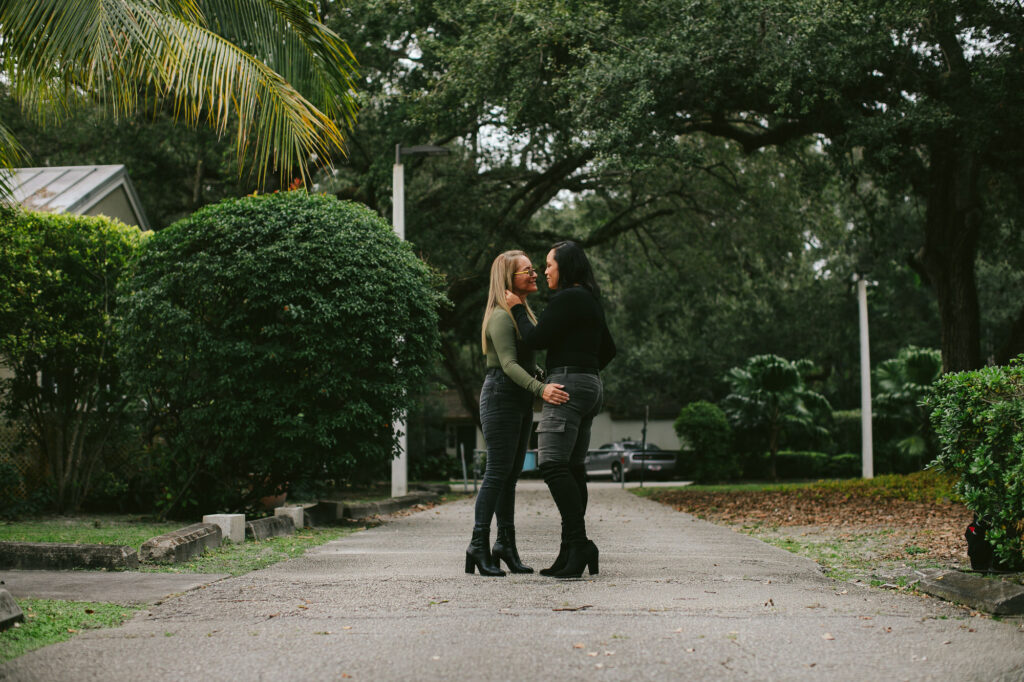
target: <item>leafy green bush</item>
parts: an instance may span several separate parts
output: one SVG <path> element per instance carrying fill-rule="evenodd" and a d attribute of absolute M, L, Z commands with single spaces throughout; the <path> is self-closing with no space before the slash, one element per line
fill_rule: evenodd
<path fill-rule="evenodd" d="M 825 475 L 835 478 L 848 478 L 859 477 L 862 473 L 862 458 L 860 454 L 850 453 L 844 453 L 830 456 L 825 471 Z"/>
<path fill-rule="evenodd" d="M 790 479 L 813 479 L 823 477 L 827 475 L 830 460 L 830 456 L 826 453 L 810 451 L 780 451 L 777 456 L 776 463 L 776 471 L 779 478 Z M 769 453 L 764 453 L 761 464 L 765 474 L 770 474 Z"/>
<path fill-rule="evenodd" d="M 42 455 L 39 470 L 45 473 L 59 511 L 75 511 L 89 494 L 95 475 L 102 470 L 104 455 L 124 425 L 128 399 L 115 358 L 116 287 L 143 238 L 143 232 L 108 218 L 6 210 L 0 213 L 0 359 L 13 375 L 0 381 L 0 399 L 6 418 L 18 422 Z"/>
<path fill-rule="evenodd" d="M 145 391 L 161 449 L 165 487 L 159 499 L 166 514 L 202 505 L 203 511 L 242 509 L 290 484 L 344 484 L 383 471 L 397 446 L 391 427 L 425 385 L 439 344 L 438 309 L 444 303 L 438 280 L 384 220 L 364 206 L 302 191 L 243 198 L 207 207 L 155 235 L 141 251 L 135 274 L 124 291 L 123 357 L 129 380 L 141 391 Z"/>
<path fill-rule="evenodd" d="M 861 409 L 852 409 L 848 410 L 835 410 L 832 414 L 832 426 L 830 430 L 830 436 L 834 446 L 834 452 L 841 453 L 859 452 L 861 448 L 862 433 L 861 414 Z"/>
<path fill-rule="evenodd" d="M 986 537 L 1003 563 L 1010 567 L 1024 567 L 1024 355 L 1003 367 L 988 367 L 974 371 L 946 374 L 936 383 L 934 392 L 926 401 L 941 449 L 930 466 L 960 476 L 955 488 L 966 504 L 989 528 Z"/>
<path fill-rule="evenodd" d="M 739 464 L 732 447 L 732 430 L 722 410 L 712 403 L 701 401 L 697 401 L 684 406 L 674 423 L 675 432 L 693 455 L 684 459 L 691 463 L 692 469 L 686 475 L 701 483 L 728 480 L 738 477 L 740 473 Z"/>

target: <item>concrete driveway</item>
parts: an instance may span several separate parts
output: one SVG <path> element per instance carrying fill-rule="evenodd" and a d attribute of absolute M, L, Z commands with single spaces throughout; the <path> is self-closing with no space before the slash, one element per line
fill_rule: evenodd
<path fill-rule="evenodd" d="M 982 618 L 939 601 L 833 582 L 813 562 L 604 484 L 593 487 L 588 520 L 590 534 L 600 548 L 600 575 L 566 583 L 533 575 L 485 578 L 463 574 L 463 553 L 470 534 L 472 499 L 413 514 L 325 545 L 303 557 L 237 578 L 222 580 L 149 608 L 119 629 L 86 632 L 69 641 L 28 654 L 0 668 L 0 680 L 412 680 L 435 679 L 498 680 L 1024 680 L 1024 632 L 1018 624 Z M 517 508 L 521 555 L 536 568 L 548 565 L 557 548 L 558 516 L 542 482 L 523 481 Z"/>

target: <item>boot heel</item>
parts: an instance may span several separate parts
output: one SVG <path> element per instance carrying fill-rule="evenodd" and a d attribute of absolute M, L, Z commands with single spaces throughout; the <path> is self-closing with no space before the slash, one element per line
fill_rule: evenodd
<path fill-rule="evenodd" d="M 588 562 L 588 568 L 590 575 L 594 575 L 598 574 L 598 557 L 595 555 L 593 559 Z"/>
<path fill-rule="evenodd" d="M 465 561 L 465 573 L 470 574 L 475 574 L 476 562 L 472 556 L 467 553 Z"/>

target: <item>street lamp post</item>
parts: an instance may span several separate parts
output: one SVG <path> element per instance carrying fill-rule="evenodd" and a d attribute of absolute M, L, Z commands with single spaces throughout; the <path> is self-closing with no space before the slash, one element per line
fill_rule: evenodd
<path fill-rule="evenodd" d="M 861 382 L 862 459 L 862 477 L 866 479 L 873 479 L 872 401 L 871 394 L 871 375 L 869 345 L 868 324 L 867 289 L 868 282 L 863 276 L 859 276 L 856 280 L 859 309 Z"/>
<path fill-rule="evenodd" d="M 414 155 L 431 156 L 450 154 L 447 148 L 431 145 L 419 145 L 404 147 L 399 143 L 395 148 L 395 160 L 393 171 L 392 221 L 394 231 L 400 239 L 405 240 L 404 187 L 404 169 L 401 157 Z M 408 492 L 408 482 L 407 439 L 405 418 L 395 420 L 394 429 L 399 439 L 399 455 L 392 461 L 391 478 L 391 493 L 393 497 L 404 495 Z"/>

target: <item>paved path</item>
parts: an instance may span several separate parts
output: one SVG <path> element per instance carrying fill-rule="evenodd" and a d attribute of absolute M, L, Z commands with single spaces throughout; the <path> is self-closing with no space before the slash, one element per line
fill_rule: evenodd
<path fill-rule="evenodd" d="M 222 580 L 150 608 L 119 629 L 88 632 L 0 666 L 0 679 L 21 680 L 412 680 L 435 679 L 498 680 L 654 680 L 707 679 L 746 680 L 1024 680 L 1024 633 L 1017 624 L 975 617 L 939 601 L 836 583 L 824 577 L 813 562 L 603 484 L 594 487 L 588 517 L 591 534 L 601 549 L 601 574 L 591 579 L 563 582 L 534 575 L 487 579 L 463 574 L 463 553 L 470 532 L 471 499 L 408 516 L 327 544 L 303 557 L 237 578 Z M 551 560 L 558 540 L 553 502 L 537 481 L 522 483 L 518 508 L 521 554 L 537 568 Z"/>

